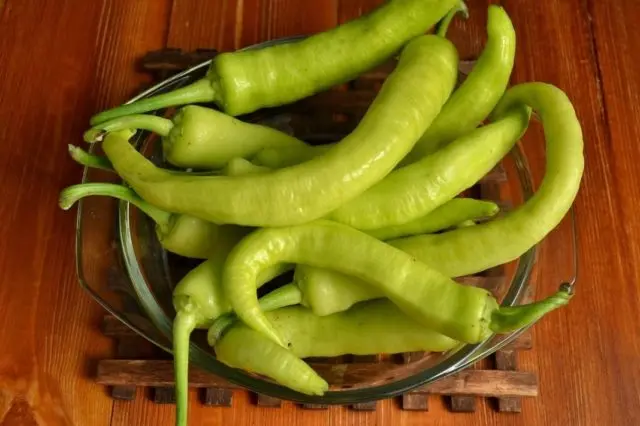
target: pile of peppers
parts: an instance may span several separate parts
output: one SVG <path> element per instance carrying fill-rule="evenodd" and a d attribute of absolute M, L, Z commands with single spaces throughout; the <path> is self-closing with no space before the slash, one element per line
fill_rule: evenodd
<path fill-rule="evenodd" d="M 547 298 L 528 305 L 503 308 L 489 291 L 457 283 L 453 278 L 479 272 L 518 258 L 552 231 L 567 214 L 579 190 L 584 168 L 582 130 L 571 102 L 562 90 L 548 83 L 532 82 L 508 87 L 515 56 L 515 31 L 507 13 L 499 5 L 488 6 L 486 46 L 468 77 L 457 88 L 458 52 L 446 36 L 448 24 L 460 11 L 467 17 L 466 7 L 457 0 L 390 0 L 363 17 L 295 42 L 248 51 L 222 53 L 213 60 L 205 78 L 184 88 L 95 114 L 83 140 L 101 143 L 105 156 L 95 156 L 74 145 L 68 150 L 77 163 L 118 173 L 124 184 L 86 183 L 62 189 L 59 205 L 66 210 L 84 196 L 109 196 L 128 201 L 155 222 L 158 239 L 166 251 L 203 261 L 177 284 L 174 291 L 174 347 L 178 426 L 187 424 L 187 383 L 189 335 L 196 329 L 205 330 L 216 357 L 226 365 L 267 376 L 278 383 L 305 394 L 322 395 L 330 386 L 305 362 L 305 358 L 419 351 L 444 351 L 526 326 L 569 301 L 573 294 L 566 287 Z M 241 115 L 264 108 L 288 104 L 348 81 L 394 57 L 398 62 L 355 129 L 340 141 L 319 148 L 275 129 L 243 121 Z M 501 161 L 526 131 L 533 112 L 542 122 L 546 143 L 546 172 L 539 190 L 526 203 L 499 216 L 496 203 L 459 196 Z M 160 134 L 168 169 L 158 168 L 133 147 L 129 140 L 140 129 Z M 258 298 L 256 289 L 288 271 L 294 271 L 292 281 Z M 145 113 L 169 106 L 181 106 L 171 119 Z"/>

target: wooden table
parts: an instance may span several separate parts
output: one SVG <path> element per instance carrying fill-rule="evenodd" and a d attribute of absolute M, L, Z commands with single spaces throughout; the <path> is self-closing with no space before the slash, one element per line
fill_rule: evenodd
<path fill-rule="evenodd" d="M 77 285 L 73 253 L 75 214 L 62 212 L 56 202 L 60 188 L 78 181 L 82 170 L 67 157 L 67 143 L 78 143 L 92 113 L 125 100 L 150 81 L 148 76 L 135 70 L 133 62 L 147 51 L 165 47 L 234 49 L 263 40 L 327 29 L 370 9 L 379 0 L 40 0 L 0 0 L 0 220 L 0 425 L 173 425 L 174 406 L 152 404 L 139 392 L 136 402 L 113 402 L 102 387 L 92 381 L 96 360 L 111 354 L 113 344 L 97 330 L 103 311 Z M 327 411 L 302 411 L 287 403 L 282 409 L 256 408 L 241 391 L 235 395 L 232 408 L 202 408 L 192 395 L 192 424 L 420 425 L 640 425 L 640 265 L 640 217 L 635 206 L 640 198 L 640 166 L 634 165 L 640 156 L 640 75 L 635 55 L 640 54 L 639 3 L 633 0 L 601 2 L 594 0 L 502 0 L 517 29 L 518 49 L 513 81 L 548 81 L 564 89 L 574 102 L 585 133 L 586 174 L 576 205 L 579 241 L 580 272 L 578 294 L 570 306 L 547 317 L 534 328 L 534 351 L 523 357 L 523 368 L 539 373 L 540 397 L 524 400 L 522 414 L 499 414 L 482 404 L 475 414 L 452 414 L 436 403 L 425 413 L 400 411 L 393 402 L 382 403 L 374 413 L 357 413 L 337 406 Z M 479 54 L 483 44 L 487 1 L 470 0 L 472 19 L 465 23 L 457 20 L 450 33 L 464 59 Z M 548 245 L 541 255 L 539 292 L 551 292 L 558 283 L 559 252 Z"/>

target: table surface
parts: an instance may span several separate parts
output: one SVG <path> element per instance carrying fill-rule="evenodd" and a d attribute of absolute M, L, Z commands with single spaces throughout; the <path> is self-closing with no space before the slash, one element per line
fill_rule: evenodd
<path fill-rule="evenodd" d="M 112 342 L 100 334 L 98 325 L 104 312 L 77 285 L 74 261 L 74 214 L 57 208 L 58 190 L 79 180 L 82 172 L 67 156 L 67 144 L 78 142 L 91 114 L 123 101 L 151 82 L 149 76 L 134 69 L 134 61 L 148 51 L 165 47 L 234 49 L 268 39 L 323 30 L 370 10 L 380 0 L 39 0 L 0 0 L 0 205 L 0 425 L 171 425 L 175 416 L 173 405 L 153 405 L 139 391 L 136 402 L 114 402 L 103 388 L 92 381 L 96 361 L 113 353 Z M 575 205 L 579 243 L 580 278 L 578 294 L 569 306 L 547 317 L 534 328 L 534 350 L 522 357 L 522 368 L 539 374 L 540 396 L 523 400 L 522 414 L 498 414 L 483 402 L 475 414 L 452 414 L 435 402 L 427 413 L 401 411 L 394 402 L 386 401 L 373 413 L 358 413 L 336 406 L 327 411 L 303 411 L 288 403 L 280 410 L 252 406 L 246 393 L 237 392 L 232 408 L 203 408 L 192 395 L 191 417 L 194 425 L 240 424 L 371 425 L 375 424 L 426 425 L 640 425 L 640 323 L 638 319 L 640 268 L 640 218 L 634 205 L 640 197 L 640 167 L 633 164 L 640 158 L 639 77 L 635 55 L 640 53 L 640 33 L 637 22 L 640 6 L 636 0 L 503 0 L 517 30 L 518 46 L 513 82 L 546 81 L 563 88 L 574 102 L 585 136 L 586 169 L 582 188 Z M 487 0 L 469 1 L 472 17 L 467 23 L 457 19 L 450 34 L 464 59 L 476 56 L 483 47 Z M 557 284 L 558 247 L 546 246 L 540 259 L 539 291 L 551 291 Z"/>

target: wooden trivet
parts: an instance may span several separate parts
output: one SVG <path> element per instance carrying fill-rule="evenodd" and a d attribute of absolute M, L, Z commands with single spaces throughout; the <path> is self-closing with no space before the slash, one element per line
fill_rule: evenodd
<path fill-rule="evenodd" d="M 494 355 L 496 363 L 503 363 L 503 367 L 496 365 L 497 369 L 492 369 L 486 366 L 466 370 L 414 390 L 401 397 L 400 406 L 406 410 L 428 410 L 428 395 L 441 395 L 451 399 L 450 410 L 456 412 L 474 411 L 476 397 L 498 398 L 498 412 L 520 412 L 520 398 L 538 396 L 537 376 L 533 373 L 518 371 L 515 363 L 505 365 L 503 360 L 510 356 L 515 360 L 518 351 L 532 349 L 531 335 L 526 333 Z M 173 392 L 173 367 L 171 358 L 160 349 L 152 348 L 150 343 L 141 337 L 113 316 L 107 315 L 103 319 L 102 332 L 117 341 L 117 348 L 124 348 L 127 355 L 119 359 L 106 359 L 98 362 L 96 382 L 111 387 L 111 396 L 121 400 L 134 400 L 137 388 L 152 388 L 151 397 L 155 403 L 174 403 Z M 231 406 L 233 393 L 240 390 L 236 385 L 196 367 L 191 367 L 189 374 L 190 386 L 201 389 L 201 400 L 205 405 L 218 406 Z M 341 369 L 332 369 L 349 375 L 349 369 L 356 367 L 360 369 L 377 369 L 389 361 L 379 362 L 372 357 L 367 359 L 353 359 Z M 278 407 L 282 404 L 279 399 L 257 394 L 254 399 L 257 406 Z M 376 410 L 376 402 L 351 405 L 352 410 Z M 330 364 L 312 364 L 324 375 L 330 375 Z M 302 409 L 327 409 L 326 405 L 302 404 Z M 405 359 L 421 357 L 422 353 L 402 354 Z M 136 353 L 143 354 L 139 358 Z"/>
<path fill-rule="evenodd" d="M 449 409 L 454 412 L 475 412 L 477 398 L 497 398 L 496 408 L 500 412 L 521 412 L 521 397 L 534 397 L 539 392 L 535 373 L 517 371 L 517 351 L 532 349 L 531 334 L 525 333 L 509 345 L 496 353 L 491 360 L 480 362 L 464 371 L 411 391 L 401 397 L 400 406 L 405 410 L 428 411 L 428 395 L 441 395 L 449 400 Z M 269 116 L 277 115 L 278 109 L 272 109 L 265 115 L 259 112 L 250 115 L 248 119 L 273 125 L 281 130 L 295 133 L 297 137 L 311 143 L 325 143 L 338 140 L 353 129 L 366 110 L 391 68 L 388 63 L 349 83 L 301 101 L 282 109 L 286 117 L 284 121 L 269 122 Z M 153 400 L 158 403 L 174 403 L 173 370 L 171 358 L 164 352 L 155 347 L 112 316 L 104 316 L 103 333 L 117 340 L 116 359 L 101 360 L 98 364 L 96 381 L 111 388 L 112 397 L 123 400 L 135 400 L 136 388 L 150 387 Z M 191 52 L 183 52 L 177 49 L 166 49 L 149 53 L 142 58 L 140 67 L 160 80 L 216 56 L 216 50 L 201 49 Z M 374 356 L 353 356 L 309 361 L 325 378 L 338 372 L 344 376 L 367 373 L 390 367 L 391 361 Z M 236 386 L 219 377 L 192 366 L 189 376 L 191 387 L 202 389 L 202 404 L 214 406 L 231 406 L 234 391 L 239 391 Z M 509 209 L 501 193 L 506 179 L 506 172 L 499 166 L 466 193 L 484 199 L 499 202 L 503 212 Z M 464 283 L 485 288 L 493 292 L 500 292 L 507 285 L 505 268 L 500 266 L 475 276 L 460 278 Z M 258 406 L 278 407 L 282 404 L 279 399 L 257 394 L 254 400 Z M 408 363 L 421 359 L 425 353 L 404 353 L 398 363 Z M 354 410 L 369 411 L 377 409 L 376 401 L 351 405 Z M 302 409 L 327 409 L 327 405 L 301 404 Z M 115 282 L 112 289 L 127 293 L 127 285 Z M 343 368 L 334 368 L 337 362 Z"/>

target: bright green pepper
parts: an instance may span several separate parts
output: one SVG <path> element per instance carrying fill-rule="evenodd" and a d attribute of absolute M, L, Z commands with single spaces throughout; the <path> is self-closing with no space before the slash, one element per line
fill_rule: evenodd
<path fill-rule="evenodd" d="M 460 284 L 402 251 L 350 227 L 330 221 L 322 220 L 306 224 L 288 227 L 260 229 L 245 237 L 232 251 L 226 261 L 223 276 L 224 292 L 237 316 L 250 327 L 283 346 L 288 344 L 260 310 L 256 294 L 257 276 L 263 269 L 282 263 L 303 264 L 335 270 L 361 279 L 380 290 L 405 313 L 429 329 L 465 343 L 478 343 L 493 332 L 502 333 L 527 324 L 548 312 L 568 302 L 570 295 L 564 291 L 532 307 L 522 307 L 518 310 L 510 310 L 510 320 L 507 324 L 495 298 L 486 290 Z M 476 229 L 480 225 L 462 230 Z"/>
<path fill-rule="evenodd" d="M 108 196 L 129 202 L 150 217 L 156 224 L 155 229 L 157 238 L 164 249 L 170 252 L 187 257 L 201 259 L 206 259 L 218 248 L 219 240 L 225 236 L 220 226 L 192 216 L 173 214 L 158 208 L 140 198 L 134 191 L 121 185 L 110 183 L 84 183 L 70 186 L 61 191 L 59 198 L 59 206 L 66 211 L 79 199 L 90 196 Z"/>
<path fill-rule="evenodd" d="M 516 33 L 507 13 L 503 8 L 497 5 L 490 5 L 488 9 L 487 26 L 487 43 L 476 63 L 464 82 L 456 89 L 432 124 L 427 130 L 401 164 L 405 165 L 419 160 L 433 153 L 472 130 L 483 122 L 494 108 L 506 90 L 514 65 L 516 45 Z"/>
<path fill-rule="evenodd" d="M 469 221 L 489 218 L 495 215 L 499 212 L 499 206 L 493 202 L 489 201 L 477 200 L 469 198 L 455 198 L 443 204 L 426 215 L 415 220 L 400 225 L 381 228 L 365 232 L 381 240 L 387 240 L 414 235 L 428 234 L 454 227 Z"/>
<path fill-rule="evenodd" d="M 117 118 L 100 124 L 87 131 L 84 136 L 85 141 L 94 142 L 101 139 L 105 133 L 126 129 L 142 129 L 152 131 L 162 136 L 163 153 L 166 160 L 173 165 L 186 168 L 215 169 L 223 167 L 230 160 L 237 157 L 250 158 L 261 150 L 269 147 L 294 148 L 306 145 L 298 139 L 266 126 L 244 122 L 215 110 L 199 106 L 191 105 L 181 108 L 171 120 L 153 115 L 134 115 Z"/>
<path fill-rule="evenodd" d="M 412 39 L 424 33 L 454 7 L 458 0 L 391 0 L 369 13 L 332 29 L 298 41 L 258 49 L 223 53 L 213 59 L 206 77 L 184 88 L 105 111 L 93 117 L 91 121 L 93 125 L 121 116 L 150 111 L 170 106 L 190 103 L 215 102 L 220 109 L 229 115 L 236 116 L 252 112 L 262 108 L 287 104 L 348 81 L 386 61 Z"/>
<path fill-rule="evenodd" d="M 530 112 L 526 107 L 518 107 L 511 111 L 501 119 L 467 133 L 445 147 L 413 164 L 397 169 L 356 198 L 343 204 L 326 217 L 332 220 L 343 223 L 362 230 L 374 230 L 384 227 L 400 225 L 425 215 L 463 191 L 474 185 L 496 165 L 512 148 L 528 127 Z"/>
<path fill-rule="evenodd" d="M 326 153 L 332 148 L 333 144 L 327 145 L 305 145 L 288 148 L 266 148 L 258 152 L 255 156 L 251 158 L 251 162 L 257 165 L 265 166 L 276 169 L 303 163 Z"/>
<path fill-rule="evenodd" d="M 146 201 L 167 211 L 192 215 L 215 223 L 254 226 L 279 226 L 306 222 L 323 216 L 359 194 L 383 178 L 403 158 L 436 115 L 453 89 L 456 75 L 457 53 L 451 42 L 437 36 L 427 35 L 412 40 L 403 50 L 396 68 L 386 81 L 362 120 L 354 131 L 325 154 L 302 164 L 254 176 L 230 177 L 173 175 L 155 166 L 128 143 L 128 133 L 116 132 L 108 133 L 101 146 L 118 174 Z"/>

